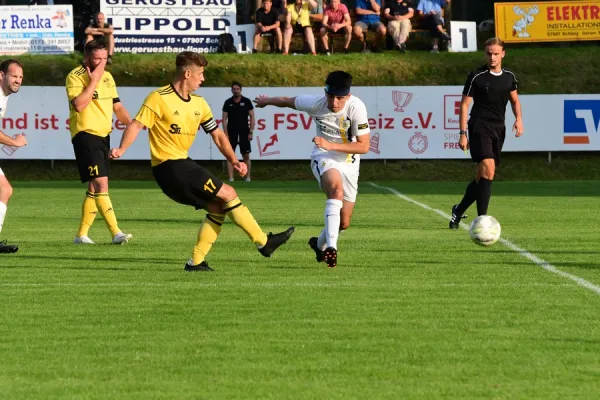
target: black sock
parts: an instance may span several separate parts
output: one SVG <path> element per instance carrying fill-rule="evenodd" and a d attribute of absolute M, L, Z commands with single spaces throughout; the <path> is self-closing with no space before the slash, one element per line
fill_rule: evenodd
<path fill-rule="evenodd" d="M 459 204 L 456 210 L 457 216 L 462 216 L 469 207 L 477 200 L 478 190 L 478 183 L 474 180 L 469 183 L 467 187 L 463 198 Z"/>
<path fill-rule="evenodd" d="M 491 195 L 491 191 L 492 181 L 484 178 L 480 178 L 478 185 L 477 206 L 478 215 L 487 215 L 489 203 Z"/>

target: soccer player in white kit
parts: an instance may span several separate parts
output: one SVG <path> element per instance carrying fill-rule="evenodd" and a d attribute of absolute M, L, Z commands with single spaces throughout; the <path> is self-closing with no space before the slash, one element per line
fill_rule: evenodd
<path fill-rule="evenodd" d="M 329 267 L 335 267 L 337 263 L 337 244 L 339 233 L 349 227 L 357 195 L 360 159 L 360 154 L 365 154 L 369 151 L 370 135 L 366 106 L 361 100 L 351 94 L 352 76 L 344 71 L 334 71 L 329 74 L 325 83 L 325 92 L 324 96 L 305 95 L 294 97 L 273 97 L 259 96 L 254 101 L 259 108 L 271 105 L 279 107 L 286 107 L 306 112 L 312 117 L 316 127 L 316 135 L 313 139 L 315 146 L 311 154 L 311 169 L 321 188 L 327 197 L 324 216 L 325 227 L 318 237 L 310 237 L 309 244 L 315 252 L 319 262 L 325 261 Z"/>
<path fill-rule="evenodd" d="M 23 77 L 23 66 L 18 60 L 12 59 L 8 59 L 0 62 L 0 120 L 3 118 L 6 111 L 9 94 L 17 93 L 22 83 Z M 7 209 L 7 205 L 13 191 L 12 187 L 0 167 L 0 232 L 1 232 Z M 12 138 L 0 130 L 0 144 L 17 147 L 21 147 L 26 145 L 27 141 L 23 133 L 17 134 Z M 5 240 L 0 242 L 0 253 L 13 253 L 19 250 L 17 245 L 8 245 Z"/>

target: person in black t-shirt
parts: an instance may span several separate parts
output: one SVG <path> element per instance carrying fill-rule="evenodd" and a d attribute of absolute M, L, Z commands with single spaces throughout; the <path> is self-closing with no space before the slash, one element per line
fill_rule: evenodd
<path fill-rule="evenodd" d="M 462 201 L 452 207 L 452 215 L 449 224 L 450 229 L 458 229 L 460 221 L 464 217 L 464 213 L 472 203 L 476 201 L 478 215 L 487 215 L 492 183 L 496 167 L 500 161 L 500 154 L 505 138 L 505 116 L 507 103 L 510 101 L 516 120 L 512 129 L 517 138 L 523 134 L 523 126 L 521 105 L 517 93 L 517 79 L 512 72 L 502 68 L 502 60 L 505 55 L 504 44 L 499 38 L 491 38 L 486 41 L 485 50 L 488 61 L 486 65 L 470 73 L 463 90 L 459 116 L 460 132 L 459 147 L 465 151 L 470 148 L 472 161 L 479 163 L 475 179 L 469 183 Z M 473 105 L 467 125 L 468 107 L 473 100 Z"/>
<path fill-rule="evenodd" d="M 229 140 L 234 151 L 239 143 L 241 156 L 248 168 L 248 172 L 245 176 L 245 180 L 249 183 L 251 167 L 250 158 L 251 147 L 250 142 L 252 141 L 255 122 L 254 107 L 251 100 L 242 96 L 242 87 L 241 83 L 233 81 L 231 87 L 233 96 L 225 101 L 222 111 L 223 111 L 222 122 L 224 132 L 229 135 Z M 227 162 L 229 181 L 233 182 L 233 167 L 230 162 Z"/>
<path fill-rule="evenodd" d="M 282 33 L 280 27 L 279 13 L 272 7 L 272 0 L 265 0 L 262 7 L 257 10 L 255 17 L 256 27 L 254 37 L 253 50 L 251 51 L 255 54 L 262 35 L 269 34 L 276 38 L 277 52 L 281 53 L 282 39 Z M 271 40 L 271 53 L 275 52 L 275 49 Z"/>
<path fill-rule="evenodd" d="M 393 37 L 395 48 L 402 52 L 406 52 L 406 45 L 405 43 L 412 29 L 412 26 L 410 20 L 414 15 L 414 10 L 407 2 L 407 0 L 391 0 L 386 5 L 384 12 L 384 16 L 388 21 L 387 29 L 389 34 Z"/>
<path fill-rule="evenodd" d="M 105 15 L 101 12 L 96 15 L 96 22 L 87 27 L 85 31 L 86 37 L 86 44 L 92 40 L 97 40 L 101 39 L 105 41 L 108 51 L 108 57 L 107 64 L 112 64 L 112 58 L 114 51 L 114 38 L 113 33 L 114 29 L 110 24 L 105 22 Z"/>

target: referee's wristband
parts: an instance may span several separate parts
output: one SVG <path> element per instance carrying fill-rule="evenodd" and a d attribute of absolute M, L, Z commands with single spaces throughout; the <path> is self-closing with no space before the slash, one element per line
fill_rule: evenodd
<path fill-rule="evenodd" d="M 464 130 L 462 130 L 458 133 L 461 135 L 465 135 L 468 133 Z"/>

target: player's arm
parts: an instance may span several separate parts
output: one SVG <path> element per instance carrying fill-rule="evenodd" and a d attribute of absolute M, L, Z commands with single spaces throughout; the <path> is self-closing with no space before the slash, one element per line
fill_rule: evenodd
<path fill-rule="evenodd" d="M 219 150 L 227 160 L 233 164 L 237 164 L 239 163 L 231 146 L 227 135 L 221 128 L 217 128 L 209 133 L 213 140 L 213 141 Z"/>
<path fill-rule="evenodd" d="M 376 0 L 370 0 L 371 7 L 372 7 L 374 15 L 375 14 L 379 14 L 380 10 L 380 6 L 377 2 Z"/>
<path fill-rule="evenodd" d="M 114 28 L 111 26 L 107 27 L 109 28 L 98 28 L 97 30 L 102 33 L 105 34 L 112 34 L 114 32 Z"/>
<path fill-rule="evenodd" d="M 113 103 L 113 110 L 118 120 L 122 123 L 126 125 L 128 125 L 131 123 L 131 119 L 130 115 L 128 111 L 123 105 L 118 98 L 117 98 L 112 101 L 119 100 Z"/>
<path fill-rule="evenodd" d="M 317 8 L 318 4 L 316 0 L 308 0 L 309 5 L 311 10 Z"/>
<path fill-rule="evenodd" d="M 227 126 L 228 120 L 228 112 L 224 111 L 223 110 L 222 117 L 222 124 L 223 130 L 225 134 L 228 134 Z"/>
<path fill-rule="evenodd" d="M 97 86 L 102 77 L 107 60 L 103 60 L 92 72 L 88 66 L 85 67 L 87 71 L 90 81 L 89 85 L 84 88 L 82 92 L 71 100 L 71 104 L 76 112 L 80 112 L 87 107 L 90 103 Z M 69 82 L 67 82 L 67 86 L 69 86 Z"/>
<path fill-rule="evenodd" d="M 144 127 L 142 123 L 134 119 L 126 128 L 121 139 L 119 147 L 111 149 L 110 158 L 113 159 L 117 159 L 123 156 L 127 149 L 133 144 L 137 137 L 139 133 Z"/>
<path fill-rule="evenodd" d="M 390 15 L 390 8 L 385 8 L 384 11 L 384 17 L 388 20 L 395 20 L 395 17 Z"/>
<path fill-rule="evenodd" d="M 470 106 L 473 98 L 469 96 L 463 95 L 462 95 L 460 107 L 459 122 L 459 128 L 461 132 L 466 132 L 467 128 L 468 117 L 469 109 Z"/>
<path fill-rule="evenodd" d="M 328 141 L 324 138 L 320 137 L 314 137 L 313 141 L 317 147 L 326 150 L 330 151 L 334 151 L 351 154 L 365 154 L 369 152 L 370 146 L 370 141 L 369 134 L 365 134 L 356 137 L 357 142 L 347 143 L 333 143 Z"/>
<path fill-rule="evenodd" d="M 329 17 L 326 13 L 323 17 L 321 25 L 326 28 L 332 28 L 330 27 L 332 26 L 328 25 Z"/>
<path fill-rule="evenodd" d="M 524 130 L 522 118 L 522 110 L 520 101 L 517 93 L 517 89 L 510 92 L 510 99 L 512 110 L 516 120 L 513 126 L 513 130 L 517 137 L 521 136 Z"/>
<path fill-rule="evenodd" d="M 27 141 L 24 133 L 17 134 L 14 138 L 5 134 L 5 133 L 0 130 L 0 144 L 17 147 L 21 147 L 27 145 Z"/>
<path fill-rule="evenodd" d="M 288 108 L 297 109 L 295 103 L 297 97 L 269 97 L 265 95 L 262 95 L 255 98 L 254 102 L 258 108 L 262 108 L 266 106 L 274 106 L 284 108 Z"/>
<path fill-rule="evenodd" d="M 249 110 L 249 129 L 251 136 L 255 128 L 255 114 L 253 109 L 251 110 Z"/>

